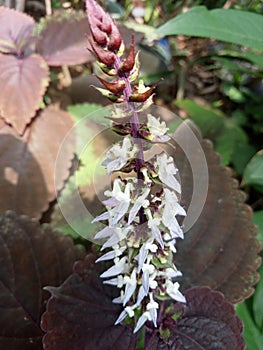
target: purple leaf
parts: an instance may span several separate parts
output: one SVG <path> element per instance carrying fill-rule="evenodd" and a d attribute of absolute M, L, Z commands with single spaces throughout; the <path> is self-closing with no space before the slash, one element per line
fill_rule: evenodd
<path fill-rule="evenodd" d="M 80 64 L 91 60 L 92 56 L 87 48 L 88 44 L 87 35 L 89 32 L 89 28 L 87 18 L 83 12 L 72 12 L 66 16 L 57 14 L 47 18 L 44 25 L 44 28 L 40 34 L 40 37 L 37 44 L 37 50 L 45 59 L 49 66 L 72 65 Z"/>
<path fill-rule="evenodd" d="M 0 54 L 0 92 L 0 115 L 4 118 L 6 122 L 10 124 L 22 135 L 26 126 L 34 116 L 36 111 L 39 107 L 44 93 L 49 82 L 49 70 L 47 65 L 41 56 L 33 54 L 22 59 L 12 55 Z"/>
<path fill-rule="evenodd" d="M 84 349 L 91 350 L 134 350 L 137 339 L 137 336 L 132 334 L 134 328 L 126 326 L 113 326 L 122 309 L 121 306 L 112 303 L 112 299 L 118 295 L 118 290 L 113 287 L 103 285 L 101 279 L 97 276 L 103 271 L 102 264 L 94 264 L 95 256 L 88 255 L 84 261 L 76 263 L 73 274 L 58 288 L 48 288 L 52 295 L 47 304 L 47 309 L 42 318 L 42 328 L 46 333 L 43 339 L 44 348 L 50 350 L 63 350 L 67 349 L 76 350 Z"/>
<path fill-rule="evenodd" d="M 32 41 L 33 34 L 35 23 L 33 18 L 25 14 L 8 8 L 0 7 L 0 52 L 4 53 L 8 53 L 19 54 L 23 53 Z"/>
<path fill-rule="evenodd" d="M 49 294 L 42 288 L 47 285 L 58 285 L 70 274 L 73 263 L 76 259 L 83 257 L 84 253 L 80 248 L 74 247 L 71 239 L 51 230 L 47 225 L 40 227 L 36 220 L 31 220 L 24 216 L 18 216 L 12 212 L 8 212 L 4 216 L 0 216 L 0 261 L 1 265 L 0 274 L 0 349 L 25 350 L 42 350 L 41 341 L 43 333 L 40 327 L 40 318 L 43 311 Z"/>
<path fill-rule="evenodd" d="M 122 307 L 112 303 L 112 299 L 117 296 L 118 292 L 116 288 L 103 285 L 101 280 L 98 276 L 103 269 L 100 264 L 93 265 L 94 257 L 89 254 L 84 261 L 75 264 L 74 273 L 58 288 L 48 288 L 52 295 L 47 304 L 47 310 L 42 317 L 42 328 L 46 333 L 43 339 L 44 348 L 50 350 L 60 350 L 69 349 L 74 350 L 85 349 L 89 350 L 136 349 L 137 336 L 132 334 L 132 328 L 125 326 L 117 326 L 113 325 L 120 313 Z M 187 304 L 175 303 L 169 305 L 169 312 L 162 321 L 160 334 L 158 329 L 146 327 L 147 333 L 146 337 L 147 343 L 145 350 L 169 349 L 208 350 L 241 350 L 245 348 L 245 344 L 241 334 L 243 329 L 242 322 L 236 317 L 234 307 L 223 296 L 220 292 L 211 291 L 208 287 L 196 287 L 185 292 Z M 175 314 L 179 315 L 176 320 L 172 318 Z"/>
<path fill-rule="evenodd" d="M 0 213 L 10 209 L 14 210 L 20 214 L 26 214 L 38 218 L 48 207 L 49 202 L 55 198 L 56 193 L 54 183 L 55 168 L 57 169 L 56 178 L 57 191 L 62 188 L 65 180 L 69 175 L 69 170 L 74 153 L 74 140 L 63 148 L 63 158 L 57 168 L 56 163 L 57 155 L 64 138 L 73 125 L 73 123 L 70 115 L 54 107 L 50 106 L 41 112 L 40 114 L 26 130 L 22 138 L 17 134 L 14 129 L 6 125 L 0 125 L 0 148 L 2 151 L 0 154 L 0 184 L 1 190 Z"/>
<path fill-rule="evenodd" d="M 145 350 L 224 350 L 241 350 L 245 349 L 245 343 L 242 337 L 243 326 L 241 321 L 235 314 L 235 310 L 232 304 L 229 303 L 220 292 L 213 291 L 207 287 L 196 287 L 186 291 L 185 294 L 187 301 L 186 305 L 180 304 L 175 304 L 171 308 L 171 314 L 163 320 L 162 329 L 161 334 L 165 334 L 165 331 L 170 333 L 169 340 L 163 340 L 155 329 L 149 336 Z M 171 318 L 175 313 L 182 314 L 176 321 Z"/>
<path fill-rule="evenodd" d="M 185 234 L 185 239 L 177 241 L 178 251 L 175 255 L 175 264 L 183 274 L 181 282 L 184 289 L 194 286 L 207 285 L 224 293 L 227 299 L 234 303 L 240 302 L 251 295 L 254 291 L 253 287 L 259 278 L 257 271 L 261 260 L 259 256 L 260 246 L 256 238 L 257 229 L 251 221 L 252 209 L 244 203 L 246 195 L 238 189 L 237 181 L 232 178 L 230 169 L 220 166 L 220 156 L 214 152 L 211 142 L 207 140 L 202 140 L 198 132 L 197 135 L 206 158 L 209 175 L 209 185 L 205 204 L 198 219 L 194 224 Z M 182 194 L 182 205 L 188 209 L 193 193 L 193 176 L 192 169 L 200 169 L 202 152 L 191 149 L 191 142 L 189 142 L 188 154 L 192 154 L 191 165 L 183 151 L 178 144 L 176 153 L 174 154 L 181 178 Z M 187 137 L 183 125 L 181 131 L 181 139 Z M 195 194 L 203 195 L 197 191 L 195 187 Z M 196 206 L 200 203 L 197 199 Z"/>

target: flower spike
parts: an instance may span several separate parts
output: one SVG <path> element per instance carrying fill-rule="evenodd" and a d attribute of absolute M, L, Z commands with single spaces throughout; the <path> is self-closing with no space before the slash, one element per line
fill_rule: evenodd
<path fill-rule="evenodd" d="M 146 110 L 152 103 L 153 92 L 160 80 L 151 87 L 145 87 L 142 80 L 136 86 L 134 84 L 139 74 L 139 58 L 135 51 L 134 35 L 132 37 L 130 49 L 128 55 L 124 58 L 124 46 L 122 38 L 114 22 L 94 0 L 86 0 L 88 19 L 92 35 L 90 39 L 91 47 L 103 72 L 113 77 L 113 81 L 109 81 L 97 76 L 104 88 L 97 88 L 101 93 L 115 103 L 115 109 L 110 118 L 112 125 L 112 130 L 123 136 L 123 141 L 113 145 L 106 153 L 106 158 L 102 164 L 110 175 L 119 172 L 123 175 L 114 179 L 112 189 L 104 192 L 106 199 L 102 202 L 106 210 L 92 221 L 103 222 L 107 225 L 93 237 L 104 242 L 101 247 L 102 254 L 95 262 L 112 261 L 112 265 L 99 276 L 103 279 L 103 284 L 114 286 L 120 290 L 119 297 L 113 299 L 113 303 L 123 304 L 123 309 L 114 324 L 119 324 L 129 319 L 129 323 L 134 322 L 134 333 L 138 332 L 145 323 L 153 328 L 160 326 L 158 314 L 165 308 L 159 306 L 165 300 L 172 299 L 176 302 L 185 303 L 185 298 L 179 289 L 180 285 L 176 279 L 183 274 L 174 266 L 174 259 L 176 240 L 185 238 L 182 229 L 177 220 L 178 216 L 185 216 L 186 212 L 180 205 L 178 196 L 181 192 L 181 185 L 177 178 L 177 169 L 172 158 L 163 153 L 157 155 L 147 162 L 145 158 L 145 151 L 150 149 L 155 142 L 167 142 L 170 138 L 167 134 L 168 129 L 165 123 L 151 115 L 147 114 L 147 121 L 140 123 L 139 114 Z M 156 193 L 156 188 L 160 188 L 160 192 Z"/>

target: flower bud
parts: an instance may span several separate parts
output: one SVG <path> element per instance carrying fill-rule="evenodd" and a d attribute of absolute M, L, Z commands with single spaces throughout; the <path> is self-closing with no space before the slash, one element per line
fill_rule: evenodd
<path fill-rule="evenodd" d="M 119 70 L 121 74 L 122 73 L 126 73 L 129 72 L 133 69 L 135 62 L 135 58 L 134 41 L 134 34 L 132 37 L 132 41 L 129 53 L 125 60 L 122 63 Z"/>
<path fill-rule="evenodd" d="M 108 90 L 114 94 L 119 94 L 124 90 L 125 86 L 125 82 L 122 80 L 118 80 L 114 82 L 110 82 L 106 81 L 98 76 L 96 74 L 96 76 L 98 79 L 106 88 Z"/>

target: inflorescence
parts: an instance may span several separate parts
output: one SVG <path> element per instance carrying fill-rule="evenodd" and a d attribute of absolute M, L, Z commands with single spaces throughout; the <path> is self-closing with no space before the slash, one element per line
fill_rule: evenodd
<path fill-rule="evenodd" d="M 104 284 L 116 286 L 120 291 L 120 295 L 112 302 L 123 304 L 123 310 L 114 324 L 118 324 L 128 318 L 135 319 L 135 324 L 134 332 L 136 332 L 149 320 L 154 326 L 158 327 L 158 309 L 162 300 L 172 299 L 178 302 L 185 303 L 185 298 L 179 290 L 180 286 L 176 278 L 182 275 L 173 262 L 176 251 L 176 240 L 184 237 L 182 229 L 177 220 L 177 216 L 185 216 L 186 212 L 179 203 L 181 188 L 176 176 L 178 171 L 172 158 L 164 152 L 157 154 L 149 161 L 145 161 L 145 150 L 155 143 L 165 143 L 169 141 L 166 124 L 148 113 L 146 120 L 140 121 L 139 116 L 141 112 L 146 110 L 152 103 L 152 95 L 157 83 L 150 88 L 146 88 L 141 80 L 136 84 L 139 74 L 139 60 L 135 50 L 133 37 L 128 55 L 124 57 L 125 48 L 122 38 L 116 25 L 107 13 L 93 0 L 87 0 L 87 14 L 92 36 L 89 40 L 91 49 L 95 56 L 103 72 L 113 78 L 112 82 L 97 77 L 106 89 L 98 89 L 112 101 L 116 103 L 115 113 L 112 117 L 112 130 L 123 136 L 122 142 L 113 145 L 108 151 L 103 163 L 109 174 L 119 172 L 126 175 L 114 178 L 112 190 L 104 192 L 107 198 L 103 203 L 107 210 L 92 221 L 105 223 L 105 227 L 95 235 L 95 239 L 105 240 L 100 250 L 104 253 L 96 262 L 113 260 L 113 265 L 100 275 Z"/>

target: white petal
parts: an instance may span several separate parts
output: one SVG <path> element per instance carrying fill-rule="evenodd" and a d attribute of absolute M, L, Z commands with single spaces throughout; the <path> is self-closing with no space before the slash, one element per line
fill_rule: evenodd
<path fill-rule="evenodd" d="M 139 274 L 145 261 L 147 257 L 148 253 L 148 248 L 147 250 L 144 243 L 140 249 L 138 257 L 138 272 Z"/>
<path fill-rule="evenodd" d="M 123 291 L 121 291 L 121 293 L 119 297 L 113 299 L 112 302 L 116 304 L 122 304 L 123 302 Z"/>
<path fill-rule="evenodd" d="M 138 306 L 142 303 L 141 302 L 143 299 L 147 294 L 146 294 L 143 286 L 140 286 L 137 297 L 136 306 Z"/>
<path fill-rule="evenodd" d="M 163 250 L 164 248 L 164 244 L 161 233 L 160 229 L 156 226 L 153 226 L 152 229 L 152 233 L 154 238 L 160 245 Z"/>
<path fill-rule="evenodd" d="M 115 233 L 116 234 L 114 234 L 105 242 L 101 248 L 101 250 L 103 250 L 107 248 L 111 247 L 119 243 L 121 239 L 121 237 Z"/>
<path fill-rule="evenodd" d="M 121 202 L 120 202 L 118 206 L 116 206 L 112 212 L 113 214 L 112 221 L 112 225 L 116 225 L 119 220 L 127 213 L 129 206 L 129 202 L 123 201 Z"/>
<path fill-rule="evenodd" d="M 116 257 L 115 252 L 116 251 L 112 251 L 108 252 L 100 257 L 95 261 L 96 263 L 102 261 L 114 259 Z"/>
<path fill-rule="evenodd" d="M 178 270 L 171 268 L 167 268 L 165 271 L 165 275 L 170 278 L 174 278 L 182 276 L 182 273 Z"/>
<path fill-rule="evenodd" d="M 166 293 L 173 299 L 180 302 L 185 303 L 186 301 L 185 297 L 182 294 L 179 290 L 180 285 L 179 284 L 178 282 L 173 283 L 172 281 L 167 281 L 166 284 Z"/>
<path fill-rule="evenodd" d="M 146 203 L 146 199 L 150 192 L 150 188 L 147 188 L 142 195 L 138 197 L 130 211 L 128 220 L 128 224 L 130 224 L 134 219 L 137 214 L 142 206 L 144 206 L 145 208 Z"/>
<path fill-rule="evenodd" d="M 92 224 L 93 223 L 100 221 L 107 220 L 109 219 L 109 211 L 108 213 L 107 211 L 103 213 L 92 220 Z"/>
<path fill-rule="evenodd" d="M 114 324 L 116 325 L 122 322 L 127 316 L 128 315 L 126 311 L 124 310 L 123 310 L 116 321 L 115 322 Z"/>
<path fill-rule="evenodd" d="M 126 260 L 128 258 L 124 257 L 122 259 L 118 261 L 111 267 L 99 276 L 102 278 L 105 278 L 115 276 L 126 272 L 127 267 Z M 116 259 L 118 259 L 117 257 Z"/>
<path fill-rule="evenodd" d="M 103 285 L 104 284 L 114 285 L 117 286 L 118 282 L 118 278 L 114 278 L 112 279 L 103 281 Z"/>
<path fill-rule="evenodd" d="M 148 313 L 149 312 L 146 312 L 142 314 L 138 320 L 138 321 L 134 330 L 133 333 L 136 333 L 145 323 L 149 318 Z"/>
<path fill-rule="evenodd" d="M 110 260 L 115 258 L 121 255 L 125 251 L 126 247 L 127 246 L 123 246 L 123 247 L 118 248 L 108 252 L 100 257 L 95 261 L 96 263 L 101 261 Z"/>
<path fill-rule="evenodd" d="M 137 283 L 135 269 L 134 269 L 131 276 L 130 280 L 131 281 L 126 284 L 124 295 L 123 303 L 124 307 L 128 301 L 129 301 L 131 297 L 134 293 L 136 289 L 137 285 Z"/>
<path fill-rule="evenodd" d="M 146 295 L 148 294 L 149 290 L 149 272 L 147 269 L 144 273 L 143 271 L 142 282 L 142 284 L 144 288 Z"/>
<path fill-rule="evenodd" d="M 109 227 L 107 226 L 105 227 L 95 235 L 94 239 L 101 239 L 109 237 L 114 233 L 115 228 Z"/>
<path fill-rule="evenodd" d="M 157 312 L 156 308 L 153 308 L 149 309 L 149 312 L 153 323 L 156 328 L 157 326 Z"/>

